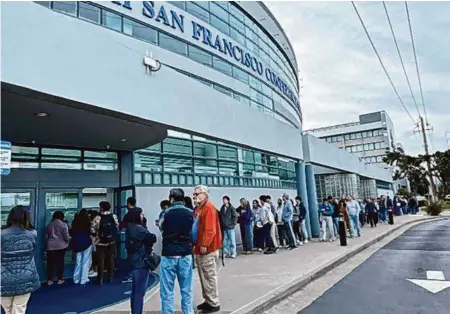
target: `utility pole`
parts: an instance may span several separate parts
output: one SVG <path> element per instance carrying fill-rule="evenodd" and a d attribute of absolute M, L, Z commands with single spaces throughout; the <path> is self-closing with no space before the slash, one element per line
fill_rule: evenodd
<path fill-rule="evenodd" d="M 445 134 L 446 136 L 446 137 L 448 148 L 450 148 L 450 129 L 448 129 Z"/>
<path fill-rule="evenodd" d="M 425 126 L 425 124 L 424 120 L 422 116 L 420 116 L 420 121 L 417 125 L 417 130 L 413 131 L 415 132 L 422 133 L 423 139 L 423 143 L 425 151 L 425 156 L 430 156 L 429 148 L 426 133 L 426 131 L 431 131 L 433 130 L 429 125 Z M 435 201 L 436 191 L 436 187 L 433 176 L 431 172 L 431 163 L 429 159 L 427 162 L 427 167 L 430 174 L 430 178 L 431 197 L 431 201 Z"/>

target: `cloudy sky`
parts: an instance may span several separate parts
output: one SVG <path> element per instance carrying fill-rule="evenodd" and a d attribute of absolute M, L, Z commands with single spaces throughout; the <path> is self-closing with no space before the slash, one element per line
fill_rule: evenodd
<path fill-rule="evenodd" d="M 424 153 L 420 135 L 413 133 L 414 125 L 395 94 L 367 38 L 350 2 L 266 2 L 285 30 L 294 48 L 304 82 L 304 87 L 301 91 L 301 99 L 305 129 L 333 124 L 357 121 L 359 114 L 382 110 L 386 110 L 394 122 L 397 141 L 402 142 L 408 154 Z M 408 2 L 428 119 L 434 128 L 431 144 L 433 150 L 443 150 L 448 148 L 445 133 L 450 127 L 450 2 L 423 2 Z M 356 2 L 357 7 L 380 55 L 401 97 L 414 119 L 418 121 L 418 112 L 409 91 L 385 13 L 382 2 Z M 415 97 L 422 115 L 423 111 L 404 2 L 387 2 L 386 4 Z"/>

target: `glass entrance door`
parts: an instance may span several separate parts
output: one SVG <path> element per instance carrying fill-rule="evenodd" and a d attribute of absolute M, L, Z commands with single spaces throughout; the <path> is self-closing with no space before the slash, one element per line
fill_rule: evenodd
<path fill-rule="evenodd" d="M 46 256 L 47 247 L 45 239 L 46 226 L 51 222 L 53 213 L 61 210 L 64 214 L 64 222 L 68 225 L 69 231 L 75 215 L 81 207 L 82 197 L 82 189 L 40 189 L 39 206 L 39 219 L 38 238 L 38 260 L 36 264 L 42 266 L 38 266 L 38 270 L 40 274 L 41 281 L 47 281 L 46 272 L 47 261 Z M 64 277 L 68 278 L 72 278 L 75 261 L 75 253 L 74 255 L 69 247 L 65 255 L 65 266 Z"/>
<path fill-rule="evenodd" d="M 29 210 L 32 224 L 35 225 L 35 189 L 1 189 L 1 226 L 5 226 L 9 212 L 12 208 L 18 205 L 25 206 Z"/>
<path fill-rule="evenodd" d="M 135 186 L 127 186 L 114 189 L 114 212 L 117 216 L 120 222 L 121 221 L 127 212 L 127 199 L 130 197 L 135 197 Z M 119 259 L 127 259 L 127 253 L 125 247 L 126 238 L 125 234 L 125 230 L 121 230 L 120 235 L 120 242 L 116 245 L 118 245 L 117 250 Z"/>

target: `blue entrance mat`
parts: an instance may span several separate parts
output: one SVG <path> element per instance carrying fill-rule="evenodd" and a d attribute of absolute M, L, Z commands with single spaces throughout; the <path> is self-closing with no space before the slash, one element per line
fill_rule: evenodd
<path fill-rule="evenodd" d="M 106 283 L 102 286 L 92 284 L 88 284 L 83 287 L 75 284 L 69 279 L 62 286 L 55 283 L 51 286 L 44 286 L 31 295 L 28 305 L 27 314 L 81 314 L 90 313 L 113 305 L 125 301 L 130 298 L 131 290 L 131 283 L 121 283 L 122 277 L 116 277 L 113 283 Z M 147 291 L 156 286 L 159 282 L 159 275 L 151 273 L 149 278 Z"/>

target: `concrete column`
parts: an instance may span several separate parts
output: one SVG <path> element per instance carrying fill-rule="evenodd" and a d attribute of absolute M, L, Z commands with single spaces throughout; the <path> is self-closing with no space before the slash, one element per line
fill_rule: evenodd
<path fill-rule="evenodd" d="M 318 212 L 318 208 L 316 188 L 314 172 L 312 165 L 308 164 L 305 166 L 306 182 L 307 194 L 308 198 L 309 210 L 309 214 L 311 230 L 312 237 L 319 237 L 320 235 L 319 221 Z"/>
<path fill-rule="evenodd" d="M 299 162 L 295 164 L 296 177 L 296 183 L 297 195 L 299 195 L 302 199 L 304 205 L 307 211 L 307 214 L 305 218 L 305 222 L 309 239 L 311 236 L 311 227 L 309 215 L 309 206 L 307 190 L 306 177 L 305 167 L 305 163 L 301 162 Z"/>
<path fill-rule="evenodd" d="M 119 154 L 119 168 L 120 182 L 120 186 L 127 186 L 134 185 L 134 152 L 122 151 Z"/>

